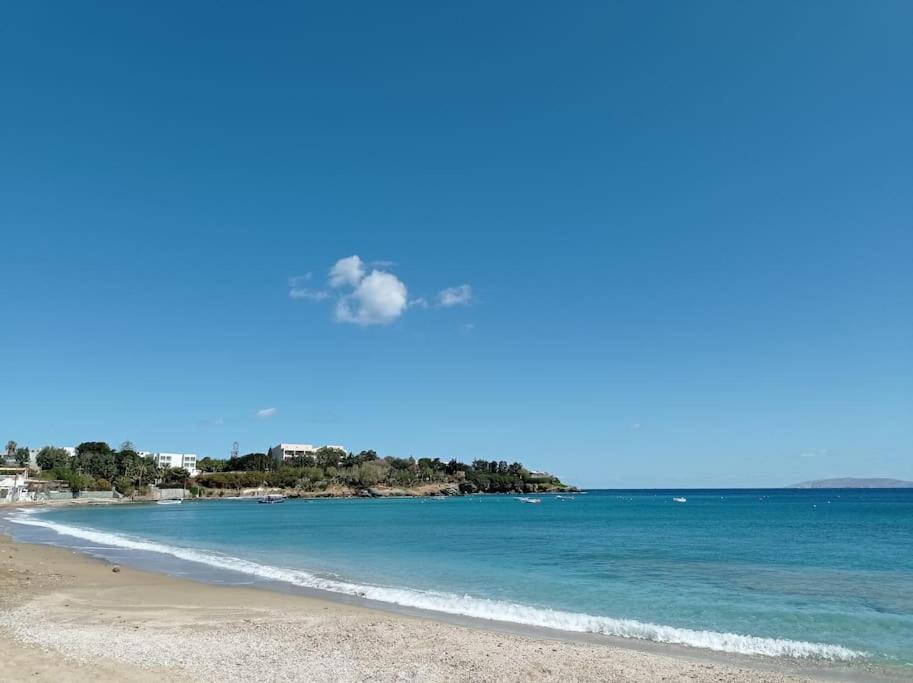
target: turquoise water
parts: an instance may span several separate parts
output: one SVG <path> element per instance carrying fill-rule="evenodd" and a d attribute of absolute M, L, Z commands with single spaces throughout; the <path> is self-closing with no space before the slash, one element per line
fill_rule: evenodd
<path fill-rule="evenodd" d="M 179 558 L 204 568 L 224 568 L 244 576 L 363 596 L 392 603 L 520 623 L 678 643 L 724 651 L 913 666 L 913 490 L 853 491 L 713 491 L 596 491 L 567 500 L 545 495 L 539 505 L 524 504 L 509 495 L 436 499 L 288 501 L 280 505 L 259 505 L 252 501 L 202 501 L 173 506 L 148 505 L 55 510 L 32 514 L 17 513 L 9 527 L 19 536 L 40 532 L 65 541 Z M 684 505 L 672 501 L 677 494 L 688 497 Z"/>

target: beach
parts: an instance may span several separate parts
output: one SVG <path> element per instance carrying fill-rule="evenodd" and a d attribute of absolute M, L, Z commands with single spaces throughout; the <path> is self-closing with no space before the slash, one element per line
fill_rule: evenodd
<path fill-rule="evenodd" d="M 726 662 L 671 650 L 669 654 L 632 648 L 522 635 L 469 627 L 314 598 L 259 589 L 209 585 L 113 565 L 61 548 L 19 543 L 0 536 L 0 647 L 21 680 L 54 681 L 100 680 L 145 681 L 179 678 L 203 681 L 379 681 L 560 680 L 599 681 L 795 681 L 815 678 L 765 662 Z"/>

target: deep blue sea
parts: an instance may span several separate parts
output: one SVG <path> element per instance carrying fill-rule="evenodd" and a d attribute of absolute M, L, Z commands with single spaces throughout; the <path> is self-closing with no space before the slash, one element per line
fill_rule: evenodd
<path fill-rule="evenodd" d="M 111 548 L 140 557 L 171 557 L 204 571 L 220 568 L 247 580 L 264 579 L 437 611 L 560 629 L 677 643 L 721 651 L 913 667 L 913 490 L 752 490 L 630 491 L 594 491 L 569 498 L 541 495 L 541 504 L 525 504 L 510 496 L 473 496 L 443 499 L 291 500 L 279 505 L 259 505 L 253 500 L 199 501 L 170 506 L 148 505 L 62 509 L 14 514 L 5 526 L 20 538 L 76 545 L 89 552 Z M 674 503 L 673 496 L 686 496 L 687 503 Z"/>

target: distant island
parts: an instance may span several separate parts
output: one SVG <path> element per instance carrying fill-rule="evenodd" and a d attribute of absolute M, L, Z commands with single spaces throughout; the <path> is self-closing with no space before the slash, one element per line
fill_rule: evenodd
<path fill-rule="evenodd" d="M 810 489 L 856 488 L 863 489 L 906 488 L 913 488 L 913 482 L 895 479 L 885 478 L 836 478 L 832 479 L 828 479 L 808 481 L 795 484 L 787 488 Z"/>

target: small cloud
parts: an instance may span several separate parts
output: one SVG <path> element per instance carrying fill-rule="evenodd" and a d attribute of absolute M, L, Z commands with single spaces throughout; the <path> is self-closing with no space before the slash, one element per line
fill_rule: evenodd
<path fill-rule="evenodd" d="M 642 426 L 640 422 L 636 422 L 632 423 L 631 428 L 636 431 L 640 431 Z"/>
<path fill-rule="evenodd" d="M 289 277 L 288 282 L 290 288 L 294 288 L 298 286 L 303 283 L 310 281 L 312 277 L 312 273 L 308 272 L 301 275 L 293 276 Z"/>
<path fill-rule="evenodd" d="M 347 285 L 356 287 L 365 276 L 365 270 L 363 261 L 359 256 L 354 255 L 349 257 L 343 258 L 337 261 L 331 269 L 329 274 L 330 278 L 330 285 L 335 288 L 341 287 Z"/>
<path fill-rule="evenodd" d="M 362 326 L 390 324 L 409 309 L 443 308 L 469 304 L 472 299 L 472 290 L 468 284 L 447 288 L 441 291 L 433 298 L 418 297 L 410 300 L 405 283 L 395 275 L 380 268 L 395 265 L 392 261 L 370 261 L 370 268 L 366 267 L 366 263 L 358 254 L 336 260 L 328 274 L 328 288 L 313 288 L 309 286 L 312 276 L 310 272 L 290 277 L 288 296 L 294 300 L 307 300 L 315 302 L 331 300 L 335 303 L 334 316 L 337 322 L 357 324 Z M 464 331 L 472 330 L 471 324 Z"/>
<path fill-rule="evenodd" d="M 475 323 L 466 323 L 461 326 L 462 332 L 467 335 L 471 334 L 475 328 Z"/>
<path fill-rule="evenodd" d="M 799 457 L 804 458 L 810 458 L 821 457 L 825 456 L 829 454 L 829 449 L 817 449 L 819 450 L 806 451 L 799 454 Z"/>
<path fill-rule="evenodd" d="M 379 324 L 388 324 L 400 317 L 407 307 L 407 287 L 394 275 L 378 270 L 374 270 L 360 281 L 353 293 L 339 300 L 336 310 L 336 320 L 340 322 L 352 323 L 364 326 Z"/>
<path fill-rule="evenodd" d="M 289 297 L 293 299 L 305 299 L 313 301 L 323 301 L 331 296 L 329 292 L 322 290 L 312 290 L 304 288 L 293 288 L 289 290 Z"/>
<path fill-rule="evenodd" d="M 378 260 L 370 262 L 373 268 L 391 268 L 397 266 L 397 262 L 386 260 Z"/>
<path fill-rule="evenodd" d="M 277 410 L 274 406 L 269 408 L 264 408 L 257 411 L 256 416 L 263 419 L 273 417 L 277 412 Z"/>
<path fill-rule="evenodd" d="M 447 288 L 439 292 L 437 299 L 439 305 L 443 307 L 448 307 L 468 304 L 472 298 L 471 285 L 465 284 L 459 286 Z"/>
<path fill-rule="evenodd" d="M 301 275 L 293 276 L 288 278 L 289 290 L 289 297 L 293 299 L 306 299 L 314 301 L 320 301 L 326 299 L 331 295 L 327 292 L 318 290 L 312 290 L 305 286 L 307 282 L 311 280 L 312 274 L 309 272 Z"/>

